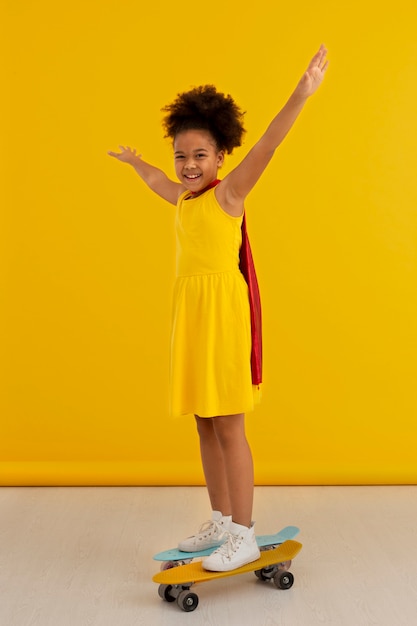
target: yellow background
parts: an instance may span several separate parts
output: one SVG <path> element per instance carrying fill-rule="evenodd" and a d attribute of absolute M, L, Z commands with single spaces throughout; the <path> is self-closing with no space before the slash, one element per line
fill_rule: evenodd
<path fill-rule="evenodd" d="M 397 0 L 394 11 L 384 10 L 380 2 L 363 0 L 284 3 L 261 0 L 254 6 L 231 0 L 202 5 L 173 3 L 169 0 L 82 0 L 64 4 L 43 0 L 2 1 L 2 27 L 1 273 L 0 483 L 5 484 L 198 484 L 203 482 L 193 418 L 174 420 L 168 416 L 168 378 L 171 296 L 174 277 L 173 209 L 148 191 L 131 169 L 106 155 L 120 144 L 135 145 L 147 159 L 174 175 L 170 144 L 162 138 L 160 109 L 179 92 L 197 84 L 210 83 L 233 95 L 246 112 L 246 144 L 227 160 L 225 172 L 240 160 L 284 102 L 319 44 L 325 41 L 332 62 L 322 89 L 308 104 L 294 129 L 247 201 L 248 222 L 263 298 L 265 352 L 263 402 L 247 421 L 258 484 L 411 483 L 417 481 L 417 312 L 416 123 L 417 9 L 413 0 Z"/>

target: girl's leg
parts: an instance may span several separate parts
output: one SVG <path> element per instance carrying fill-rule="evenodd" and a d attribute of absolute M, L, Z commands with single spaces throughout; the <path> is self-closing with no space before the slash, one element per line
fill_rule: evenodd
<path fill-rule="evenodd" d="M 197 428 L 200 440 L 200 447 L 203 469 L 210 500 L 211 506 L 214 511 L 220 511 L 224 516 L 228 516 L 232 514 L 231 504 L 229 496 L 228 478 L 225 470 L 223 454 L 221 447 L 214 428 L 214 418 L 201 418 L 196 415 Z"/>
<path fill-rule="evenodd" d="M 252 455 L 246 437 L 245 431 L 244 414 L 238 414 L 209 418 L 201 418 L 196 416 L 197 426 L 200 439 L 200 445 L 202 462 L 211 505 L 213 510 L 221 511 L 223 515 L 232 515 L 233 522 L 249 527 L 252 521 L 253 496 L 254 488 L 254 475 Z"/>
<path fill-rule="evenodd" d="M 224 493 L 227 484 L 227 493 L 229 498 L 233 522 L 247 527 L 251 527 L 254 489 L 254 471 L 251 451 L 246 438 L 244 414 L 235 414 L 237 415 L 218 416 L 211 420 L 215 437 L 219 443 L 215 450 L 218 464 L 222 458 L 221 481 L 221 489 Z M 207 450 L 207 456 L 212 455 L 213 448 Z M 221 473 L 217 469 L 217 474 Z"/>
<path fill-rule="evenodd" d="M 227 475 L 225 471 L 223 454 L 220 444 L 213 427 L 213 418 L 201 418 L 195 415 L 200 439 L 201 457 L 210 500 L 213 512 L 211 520 L 201 526 L 200 530 L 197 534 L 187 538 L 178 544 L 179 549 L 189 553 L 204 549 L 217 547 L 222 543 L 224 531 L 227 531 L 231 520 L 231 508 Z"/>
<path fill-rule="evenodd" d="M 252 513 L 254 486 L 254 477 L 252 455 L 246 438 L 243 414 L 213 417 L 213 427 L 222 455 L 224 468 L 232 512 L 232 521 L 229 525 L 229 533 L 224 543 L 209 556 L 203 559 L 203 568 L 212 571 L 230 571 L 258 559 L 260 555 L 252 522 Z"/>

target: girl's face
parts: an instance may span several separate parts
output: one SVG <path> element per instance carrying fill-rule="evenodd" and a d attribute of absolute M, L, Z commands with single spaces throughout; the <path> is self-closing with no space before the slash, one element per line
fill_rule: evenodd
<path fill-rule="evenodd" d="M 224 151 L 219 151 L 211 134 L 205 130 L 187 130 L 176 135 L 174 142 L 174 154 L 176 175 L 182 184 L 188 189 L 193 192 L 199 192 L 216 179 L 218 168 L 223 164 L 224 158 Z"/>

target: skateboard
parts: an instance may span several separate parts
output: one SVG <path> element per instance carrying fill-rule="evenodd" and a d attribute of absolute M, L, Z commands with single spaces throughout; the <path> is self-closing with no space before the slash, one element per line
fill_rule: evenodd
<path fill-rule="evenodd" d="M 288 589 L 292 587 L 295 577 L 286 569 L 286 565 L 297 555 L 302 548 L 302 544 L 293 540 L 287 540 L 276 548 L 269 550 L 262 551 L 259 559 L 235 570 L 224 572 L 212 572 L 203 569 L 201 561 L 196 561 L 161 571 L 153 576 L 153 581 L 159 584 L 158 592 L 160 597 L 167 602 L 176 602 L 181 609 L 186 612 L 194 611 L 197 607 L 199 602 L 198 595 L 190 590 L 193 584 L 241 574 L 253 571 L 261 581 L 273 581 L 278 589 Z"/>
<path fill-rule="evenodd" d="M 186 552 L 176 549 L 172 549 L 160 552 L 154 555 L 153 559 L 155 560 L 164 562 L 161 569 L 168 569 L 175 566 L 187 563 L 194 559 L 209 556 L 216 548 L 216 547 L 196 552 Z M 275 534 L 257 536 L 256 538 L 258 546 L 261 550 L 266 548 L 278 546 L 287 540 L 295 538 L 300 531 L 296 526 L 287 526 Z"/>

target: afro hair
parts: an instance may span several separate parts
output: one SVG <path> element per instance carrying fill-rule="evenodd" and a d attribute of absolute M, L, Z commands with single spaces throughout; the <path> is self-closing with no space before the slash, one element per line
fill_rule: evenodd
<path fill-rule="evenodd" d="M 178 133 L 188 130 L 206 130 L 212 134 L 218 149 L 231 154 L 234 148 L 240 146 L 245 130 L 242 124 L 244 113 L 234 101 L 231 96 L 221 93 L 212 85 L 205 85 L 196 87 L 186 92 L 178 94 L 175 100 L 161 110 L 167 114 L 163 119 L 163 126 L 165 133 L 165 137 L 174 140 Z"/>

